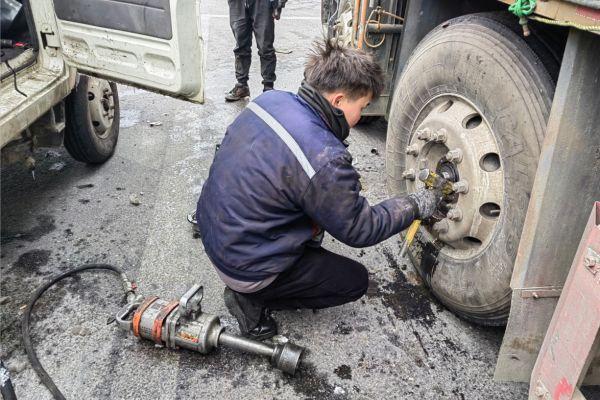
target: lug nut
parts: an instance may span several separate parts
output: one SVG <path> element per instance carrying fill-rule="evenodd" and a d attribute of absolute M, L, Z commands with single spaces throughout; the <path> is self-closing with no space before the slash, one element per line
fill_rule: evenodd
<path fill-rule="evenodd" d="M 415 170 L 411 168 L 412 169 L 408 169 L 402 173 L 402 176 L 404 179 L 415 180 Z"/>
<path fill-rule="evenodd" d="M 468 185 L 467 181 L 463 180 L 451 184 L 453 189 L 456 193 L 460 193 L 464 194 L 467 193 L 469 188 Z"/>
<path fill-rule="evenodd" d="M 447 161 L 456 163 L 460 163 L 462 161 L 463 157 L 462 151 L 459 149 L 455 149 L 448 151 L 445 157 Z"/>
<path fill-rule="evenodd" d="M 430 140 L 432 132 L 431 131 L 429 128 L 425 128 L 421 130 L 417 133 L 417 135 L 418 139 L 427 141 Z"/>
<path fill-rule="evenodd" d="M 453 221 L 461 221 L 463 217 L 462 211 L 458 208 L 453 208 L 449 210 L 447 214 L 448 219 L 452 220 Z"/>
<path fill-rule="evenodd" d="M 430 170 L 426 168 L 424 168 L 419 171 L 418 177 L 420 181 L 425 182 L 427 178 L 428 178 L 430 174 Z"/>
<path fill-rule="evenodd" d="M 449 229 L 449 224 L 447 220 L 445 219 L 442 220 L 437 222 L 433 225 L 433 230 L 439 234 L 444 233 L 446 233 Z"/>
<path fill-rule="evenodd" d="M 417 144 L 413 144 L 411 145 L 406 147 L 406 154 L 416 156 L 414 157 L 418 156 L 419 152 L 419 147 Z"/>
<path fill-rule="evenodd" d="M 447 139 L 447 133 L 446 129 L 442 128 L 441 128 L 435 132 L 432 136 L 432 140 L 438 143 L 445 143 Z"/>

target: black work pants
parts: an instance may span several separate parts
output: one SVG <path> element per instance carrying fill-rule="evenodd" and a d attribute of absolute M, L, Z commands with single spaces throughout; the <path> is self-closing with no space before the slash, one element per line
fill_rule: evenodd
<path fill-rule="evenodd" d="M 251 63 L 252 45 L 252 33 L 255 36 L 260 57 L 262 81 L 263 85 L 272 86 L 275 80 L 276 56 L 273 45 L 274 39 L 274 20 L 269 0 L 228 0 L 230 17 L 230 25 L 236 41 L 236 45 L 234 49 L 236 78 L 239 84 L 247 85 Z"/>
<path fill-rule="evenodd" d="M 307 247 L 304 254 L 295 265 L 282 273 L 268 286 L 255 293 L 243 294 L 258 306 L 265 307 L 273 310 L 294 309 L 320 309 L 339 305 L 357 300 L 365 294 L 368 286 L 368 273 L 365 267 L 356 261 L 321 248 Z"/>

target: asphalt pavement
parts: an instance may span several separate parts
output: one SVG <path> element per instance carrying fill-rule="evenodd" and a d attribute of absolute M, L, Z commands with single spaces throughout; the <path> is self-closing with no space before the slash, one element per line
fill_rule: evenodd
<path fill-rule="evenodd" d="M 282 334 L 308 350 L 297 375 L 291 378 L 271 368 L 265 359 L 222 348 L 208 355 L 166 350 L 124 334 L 106 320 L 123 304 L 118 280 L 109 273 L 91 273 L 63 282 L 45 295 L 35 310 L 33 337 L 41 361 L 68 399 L 269 399 L 526 399 L 527 384 L 493 382 L 492 375 L 503 332 L 501 328 L 481 328 L 458 319 L 430 296 L 408 261 L 399 257 L 399 237 L 366 249 L 352 249 L 327 236 L 324 243 L 325 248 L 350 256 L 369 267 L 371 284 L 367 295 L 357 302 L 313 313 L 309 310 L 275 313 Z M 224 1 L 210 0 L 202 4 L 202 28 L 206 44 L 206 103 L 197 105 L 120 85 L 121 122 L 119 143 L 115 155 L 102 166 L 89 166 L 72 160 L 64 149 L 38 149 L 36 179 L 18 165 L 3 168 L 1 178 L 1 292 L 0 296 L 2 340 L 0 354 L 8 365 L 20 400 L 52 398 L 30 367 L 20 341 L 21 310 L 32 292 L 50 276 L 87 262 L 105 262 L 120 266 L 136 279 L 141 293 L 176 299 L 195 283 L 201 283 L 205 290 L 203 309 L 221 316 L 230 331 L 237 331 L 235 321 L 227 312 L 222 299 L 223 286 L 185 217 L 194 208 L 216 148 L 229 124 L 246 103 L 224 103 L 223 94 L 234 85 L 233 42 Z M 305 57 L 313 40 L 321 36 L 319 0 L 291 0 L 276 27 L 278 89 L 295 91 L 301 80 Z M 373 204 L 386 198 L 384 167 L 385 121 L 353 129 L 349 140 L 355 166 L 362 177 L 364 194 Z M 261 90 L 258 58 L 255 51 L 251 75 L 251 95 L 258 96 Z M 140 205 L 131 204 L 130 195 L 138 196 Z"/>

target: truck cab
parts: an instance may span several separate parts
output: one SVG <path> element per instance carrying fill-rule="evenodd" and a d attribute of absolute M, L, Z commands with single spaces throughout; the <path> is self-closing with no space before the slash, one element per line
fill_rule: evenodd
<path fill-rule="evenodd" d="M 36 164 L 31 154 L 35 147 L 64 145 L 75 159 L 89 163 L 102 163 L 112 156 L 117 143 L 119 130 L 119 104 L 115 81 L 198 103 L 203 103 L 203 68 L 204 50 L 200 27 L 200 1 L 170 0 L 126 0 L 117 2 L 82 0 L 2 0 L 2 55 L 0 93 L 0 145 L 4 162 L 23 161 L 31 169 Z"/>

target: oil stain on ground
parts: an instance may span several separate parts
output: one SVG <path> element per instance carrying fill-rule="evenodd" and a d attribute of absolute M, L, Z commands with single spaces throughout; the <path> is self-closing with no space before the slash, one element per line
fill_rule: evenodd
<path fill-rule="evenodd" d="M 353 379 L 352 378 L 352 371 L 351 367 L 345 364 L 343 364 L 334 369 L 334 373 L 342 379 L 349 380 Z"/>
<path fill-rule="evenodd" d="M 343 400 L 348 398 L 346 394 L 336 394 L 334 386 L 329 383 L 326 374 L 318 372 L 315 366 L 308 362 L 303 362 L 299 369 L 293 377 L 285 376 L 283 379 L 287 384 L 292 386 L 295 392 L 304 399 L 324 400 L 329 399 L 336 399 Z"/>
<path fill-rule="evenodd" d="M 37 225 L 30 229 L 26 231 L 22 232 L 3 232 L 0 242 L 3 245 L 11 242 L 17 240 L 24 240 L 30 242 L 36 241 L 40 238 L 56 229 L 54 217 L 45 215 L 41 215 L 36 218 L 37 222 Z"/>
<path fill-rule="evenodd" d="M 48 263 L 51 251 L 47 250 L 32 250 L 22 254 L 13 265 L 13 270 L 23 271 L 27 273 L 39 273 L 39 269 L 44 266 Z"/>
<path fill-rule="evenodd" d="M 425 287 L 410 284 L 401 270 L 394 256 L 389 250 L 384 248 L 383 253 L 394 272 L 394 276 L 392 281 L 385 281 L 381 282 L 371 281 L 367 292 L 367 296 L 380 298 L 383 304 L 387 307 L 393 310 L 395 316 L 402 320 L 414 320 L 427 327 L 431 327 L 436 319 L 436 315 L 432 309 L 432 303 L 434 300 Z"/>

